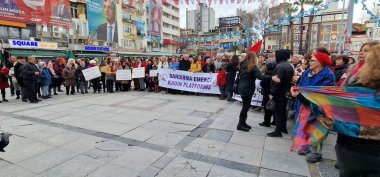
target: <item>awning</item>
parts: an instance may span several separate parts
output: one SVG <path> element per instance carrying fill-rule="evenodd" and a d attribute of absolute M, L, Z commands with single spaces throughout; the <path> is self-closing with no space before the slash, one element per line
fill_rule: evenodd
<path fill-rule="evenodd" d="M 24 23 L 14 22 L 10 21 L 0 20 L 0 25 L 8 26 L 17 27 L 26 28 L 26 24 Z"/>
<path fill-rule="evenodd" d="M 37 58 L 48 58 L 63 57 L 67 57 L 67 55 L 65 53 L 56 51 L 35 51 L 17 50 L 7 50 L 8 53 L 13 56 L 20 57 L 24 57 L 35 56 Z"/>
<path fill-rule="evenodd" d="M 75 55 L 78 57 L 100 57 L 98 58 L 103 57 L 107 57 L 107 54 L 93 53 L 76 53 Z"/>
<path fill-rule="evenodd" d="M 181 55 L 179 54 L 162 53 L 142 53 L 126 52 L 118 52 L 119 56 L 126 57 L 157 57 L 166 56 L 168 57 L 175 56 L 179 57 Z"/>

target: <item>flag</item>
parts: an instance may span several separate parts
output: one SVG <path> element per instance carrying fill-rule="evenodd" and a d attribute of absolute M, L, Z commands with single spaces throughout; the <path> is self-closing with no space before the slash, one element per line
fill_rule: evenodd
<path fill-rule="evenodd" d="M 197 0 L 198 4 L 202 3 L 201 2 L 201 0 Z"/>
<path fill-rule="evenodd" d="M 220 4 L 223 4 L 223 0 L 219 0 Z"/>
<path fill-rule="evenodd" d="M 174 2 L 177 6 L 179 2 L 179 0 L 174 0 Z"/>
<path fill-rule="evenodd" d="M 231 0 L 231 4 L 235 2 L 235 0 Z"/>
<path fill-rule="evenodd" d="M 237 0 L 237 4 L 240 4 L 241 0 Z"/>
<path fill-rule="evenodd" d="M 260 51 L 262 43 L 262 40 L 261 40 L 258 42 L 250 48 L 247 52 L 248 53 L 249 52 L 253 52 L 258 53 Z"/>
<path fill-rule="evenodd" d="M 167 4 L 168 2 L 168 0 L 162 0 L 163 5 L 164 4 Z"/>
<path fill-rule="evenodd" d="M 208 0 L 209 5 L 211 5 L 212 1 L 213 0 Z"/>
<path fill-rule="evenodd" d="M 189 0 L 185 0 L 185 2 L 188 6 L 189 4 Z"/>
<path fill-rule="evenodd" d="M 252 3 L 252 0 L 248 0 L 248 4 Z"/>

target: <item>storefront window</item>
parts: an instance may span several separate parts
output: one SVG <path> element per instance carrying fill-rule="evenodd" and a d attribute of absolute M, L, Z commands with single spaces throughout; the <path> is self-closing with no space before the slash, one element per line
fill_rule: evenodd
<path fill-rule="evenodd" d="M 20 36 L 20 30 L 17 28 L 11 28 L 10 26 L 9 31 L 9 35 L 12 39 L 12 37 L 15 38 L 19 38 Z"/>
<path fill-rule="evenodd" d="M 21 35 L 23 35 L 20 37 L 24 38 L 22 39 L 29 38 L 31 33 L 30 29 L 22 29 L 21 31 Z"/>
<path fill-rule="evenodd" d="M 0 37 L 8 37 L 8 32 L 7 27 L 0 26 Z"/>

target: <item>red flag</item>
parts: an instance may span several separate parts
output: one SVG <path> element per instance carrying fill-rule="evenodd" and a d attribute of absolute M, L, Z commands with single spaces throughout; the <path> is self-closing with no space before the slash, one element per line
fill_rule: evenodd
<path fill-rule="evenodd" d="M 241 0 L 237 0 L 237 4 L 240 4 L 241 2 Z"/>
<path fill-rule="evenodd" d="M 157 4 L 157 0 L 153 0 L 151 1 L 155 4 Z"/>
<path fill-rule="evenodd" d="M 163 4 L 167 4 L 168 2 L 168 0 L 162 0 Z"/>
<path fill-rule="evenodd" d="M 174 2 L 177 6 L 179 2 L 179 0 L 174 0 Z"/>
<path fill-rule="evenodd" d="M 212 1 L 213 0 L 208 0 L 209 5 L 211 5 Z"/>
<path fill-rule="evenodd" d="M 144 2 L 144 0 L 140 0 L 140 3 L 143 4 Z"/>
<path fill-rule="evenodd" d="M 198 4 L 202 3 L 201 2 L 201 0 L 197 0 Z"/>
<path fill-rule="evenodd" d="M 236 0 L 231 0 L 231 3 L 234 3 L 235 1 Z"/>
<path fill-rule="evenodd" d="M 219 0 L 220 4 L 223 4 L 223 0 Z"/>
<path fill-rule="evenodd" d="M 252 0 L 248 0 L 248 4 L 252 3 Z"/>
<path fill-rule="evenodd" d="M 185 0 L 186 4 L 189 5 L 189 0 Z"/>
<path fill-rule="evenodd" d="M 256 53 L 260 51 L 262 43 L 262 40 L 261 40 L 258 42 L 250 48 L 247 52 L 247 53 L 250 52 L 256 52 Z"/>

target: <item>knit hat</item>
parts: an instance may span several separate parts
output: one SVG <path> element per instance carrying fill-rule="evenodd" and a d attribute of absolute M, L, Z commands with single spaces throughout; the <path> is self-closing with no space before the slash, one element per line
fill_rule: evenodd
<path fill-rule="evenodd" d="M 291 51 L 287 49 L 279 49 L 281 50 L 276 50 L 275 53 L 276 61 L 278 62 L 282 61 L 286 61 L 286 60 L 290 59 Z"/>
<path fill-rule="evenodd" d="M 319 53 L 314 54 L 314 56 L 319 62 L 322 66 L 328 66 L 332 65 L 332 62 L 329 56 L 330 55 L 325 54 L 327 53 L 317 52 Z"/>

